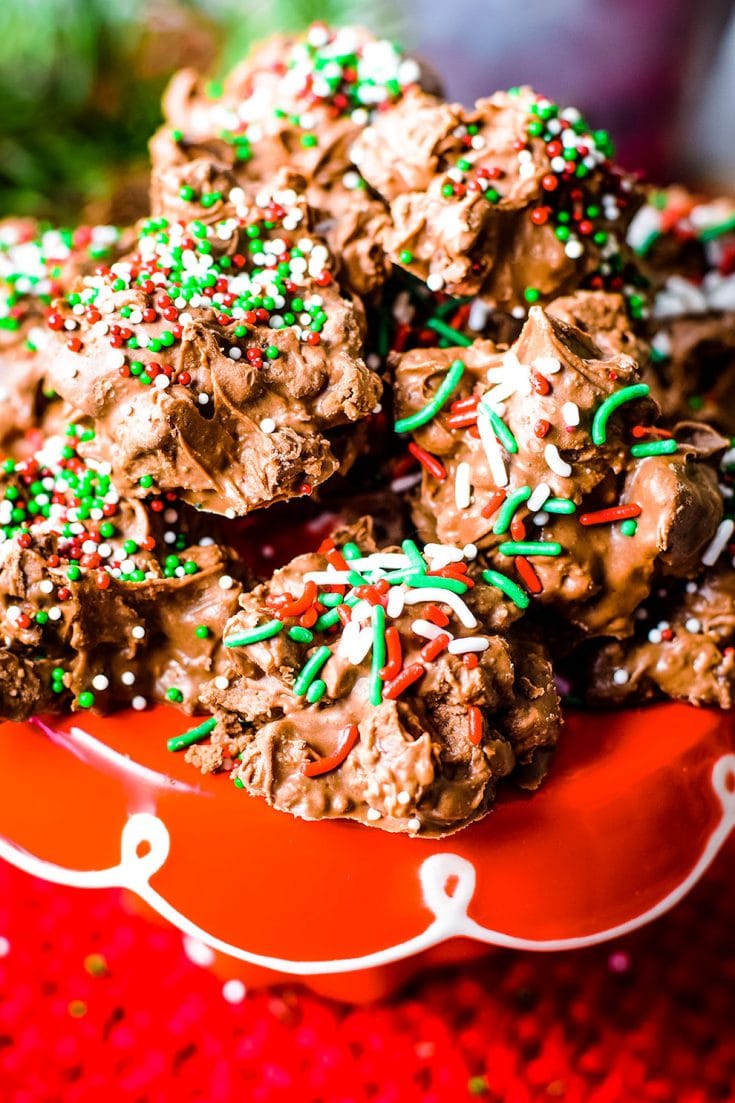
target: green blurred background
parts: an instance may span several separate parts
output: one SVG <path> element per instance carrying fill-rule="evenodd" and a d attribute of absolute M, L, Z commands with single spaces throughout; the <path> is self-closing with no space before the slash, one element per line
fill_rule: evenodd
<path fill-rule="evenodd" d="M 356 4 L 350 0 L 139 0 L 0 0 L 0 214 L 31 214 L 66 222 L 85 214 L 93 218 L 105 218 L 109 197 L 120 191 L 123 174 L 130 172 L 123 197 L 118 194 L 113 204 L 116 215 L 137 214 L 145 191 L 146 142 L 160 121 L 159 97 L 172 71 L 188 64 L 218 76 L 246 53 L 249 44 L 276 30 L 299 30 L 317 18 L 332 22 L 361 22 L 390 35 L 400 29 L 389 3 Z"/>

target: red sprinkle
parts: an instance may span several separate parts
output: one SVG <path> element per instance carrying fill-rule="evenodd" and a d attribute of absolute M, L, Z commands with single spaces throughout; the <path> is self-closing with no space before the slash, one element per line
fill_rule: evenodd
<path fill-rule="evenodd" d="M 421 465 L 426 470 L 435 478 L 439 481 L 444 481 L 447 477 L 447 471 L 441 462 L 414 442 L 408 444 L 408 450 Z"/>
<path fill-rule="evenodd" d="M 634 438 L 639 439 L 650 437 L 655 437 L 663 439 L 671 439 L 672 433 L 664 429 L 653 426 L 636 425 L 632 428 L 631 433 Z"/>
<path fill-rule="evenodd" d="M 472 705 L 468 705 L 468 737 L 471 744 L 475 746 L 479 746 L 482 740 L 483 730 L 483 719 L 481 710 L 476 706 Z"/>
<path fill-rule="evenodd" d="M 335 769 L 342 764 L 359 739 L 359 729 L 355 723 L 343 728 L 337 748 L 333 754 L 303 765 L 302 772 L 307 777 L 318 777 Z"/>
<path fill-rule="evenodd" d="M 522 556 L 515 556 L 514 561 L 515 569 L 528 590 L 534 594 L 540 593 L 543 589 L 543 585 L 530 561 Z"/>
<path fill-rule="evenodd" d="M 471 652 L 463 655 L 462 658 L 463 665 L 469 670 L 476 669 L 479 664 L 479 660 L 476 653 Z"/>
<path fill-rule="evenodd" d="M 449 618 L 447 614 L 436 605 L 432 603 L 428 605 L 424 608 L 424 617 L 432 623 L 439 627 L 446 627 L 449 623 Z"/>
<path fill-rule="evenodd" d="M 317 594 L 317 587 L 315 582 L 310 581 L 305 584 L 301 595 L 297 598 L 282 604 L 279 609 L 277 614 L 279 618 L 290 617 L 296 617 L 306 612 L 315 601 Z"/>
<path fill-rule="evenodd" d="M 584 526 L 615 522 L 616 521 L 637 517 L 641 514 L 641 505 L 634 503 L 630 504 L 613 507 L 599 511 L 581 514 L 579 518 L 579 523 Z"/>
<path fill-rule="evenodd" d="M 419 663 L 413 663 L 403 669 L 400 675 L 389 683 L 385 685 L 383 695 L 385 699 L 392 700 L 397 698 L 408 688 L 422 677 L 425 672 L 424 666 Z"/>
<path fill-rule="evenodd" d="M 506 497 L 506 492 L 502 490 L 498 490 L 492 494 L 489 500 L 481 511 L 481 516 L 486 519 L 491 518 L 498 510 Z"/>
<path fill-rule="evenodd" d="M 543 439 L 548 433 L 551 427 L 551 423 L 544 419 L 538 419 L 534 425 L 534 433 L 539 439 Z"/>
<path fill-rule="evenodd" d="M 420 654 L 422 659 L 427 662 L 431 662 L 443 651 L 447 648 L 450 642 L 450 638 L 447 634 L 443 633 L 431 640 L 421 648 Z"/>
<path fill-rule="evenodd" d="M 545 396 L 551 392 L 551 385 L 548 379 L 535 369 L 530 372 L 531 382 L 534 390 L 540 395 Z"/>
<path fill-rule="evenodd" d="M 391 681 L 399 676 L 401 669 L 403 660 L 401 643 L 399 633 L 395 626 L 389 626 L 385 632 L 385 637 L 387 660 L 386 664 L 380 671 L 380 677 L 386 681 Z"/>

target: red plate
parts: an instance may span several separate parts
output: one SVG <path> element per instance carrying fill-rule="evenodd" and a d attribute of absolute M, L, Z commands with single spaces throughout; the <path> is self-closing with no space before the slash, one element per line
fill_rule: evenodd
<path fill-rule="evenodd" d="M 186 719 L 168 707 L 101 718 L 87 714 L 60 721 L 0 726 L 0 855 L 33 875 L 79 887 L 121 886 L 130 890 L 187 935 L 217 952 L 226 975 L 269 980 L 264 968 L 307 978 L 314 988 L 352 997 L 382 992 L 431 955 L 456 951 L 458 937 L 485 945 L 544 950 L 585 946 L 636 928 L 670 908 L 703 874 L 735 823 L 735 721 L 726 714 L 672 704 L 610 714 L 570 714 L 549 778 L 535 795 L 519 794 L 509 786 L 490 817 L 443 841 L 409 839 L 346 822 L 305 823 L 275 811 L 233 787 L 226 777 L 202 777 L 166 747 L 166 739 L 186 726 Z"/>

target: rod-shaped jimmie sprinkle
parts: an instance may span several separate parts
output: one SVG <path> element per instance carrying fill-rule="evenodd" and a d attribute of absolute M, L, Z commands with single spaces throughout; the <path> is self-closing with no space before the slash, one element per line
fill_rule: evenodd
<path fill-rule="evenodd" d="M 217 722 L 214 717 L 210 717 L 197 726 L 186 732 L 172 738 L 167 741 L 167 750 L 174 752 L 185 749 L 201 740 L 211 733 L 216 726 Z"/>
<path fill-rule="evenodd" d="M 504 593 L 518 608 L 523 609 L 527 608 L 530 602 L 528 595 L 511 579 L 500 572 L 489 569 L 482 572 L 482 577 L 485 582 Z"/>
<path fill-rule="evenodd" d="M 425 406 L 414 414 L 396 421 L 394 428 L 397 433 L 410 432 L 424 425 L 435 417 L 459 384 L 465 369 L 464 363 L 459 360 L 454 360 L 451 365 L 433 397 Z"/>
<path fill-rule="evenodd" d="M 374 605 L 371 612 L 373 633 L 371 665 L 369 684 L 369 698 L 372 705 L 377 706 L 381 704 L 383 691 L 383 680 L 381 676 L 381 671 L 386 662 L 385 619 L 385 610 L 382 605 Z"/>
<path fill-rule="evenodd" d="M 493 533 L 497 535 L 502 535 L 507 531 L 511 524 L 514 515 L 517 509 L 526 501 L 531 497 L 532 490 L 530 486 L 523 486 L 507 496 L 500 509 L 493 527 Z"/>
<path fill-rule="evenodd" d="M 648 396 L 650 389 L 647 384 L 641 383 L 625 387 L 608 396 L 600 405 L 594 415 L 591 434 L 594 444 L 599 446 L 606 442 L 607 423 L 612 414 L 622 405 L 631 401 Z"/>
<path fill-rule="evenodd" d="M 262 625 L 249 630 L 238 636 L 228 638 L 224 641 L 226 647 L 231 648 L 239 647 L 263 641 L 273 637 L 283 630 L 284 626 L 282 621 L 274 619 Z"/>

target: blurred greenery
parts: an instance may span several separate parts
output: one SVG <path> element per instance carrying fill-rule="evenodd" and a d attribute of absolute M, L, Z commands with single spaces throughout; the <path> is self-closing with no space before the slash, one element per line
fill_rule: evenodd
<path fill-rule="evenodd" d="M 139 192 L 143 192 L 146 142 L 160 121 L 160 95 L 172 71 L 188 64 L 220 76 L 246 53 L 250 44 L 277 30 L 300 30 L 316 19 L 339 24 L 359 22 L 390 36 L 399 30 L 395 3 L 375 0 L 368 4 L 347 0 L 0 0 L 0 216 L 12 213 L 33 214 L 64 221 L 73 220 L 87 200 L 99 200 L 119 188 L 124 173 L 137 171 Z"/>

